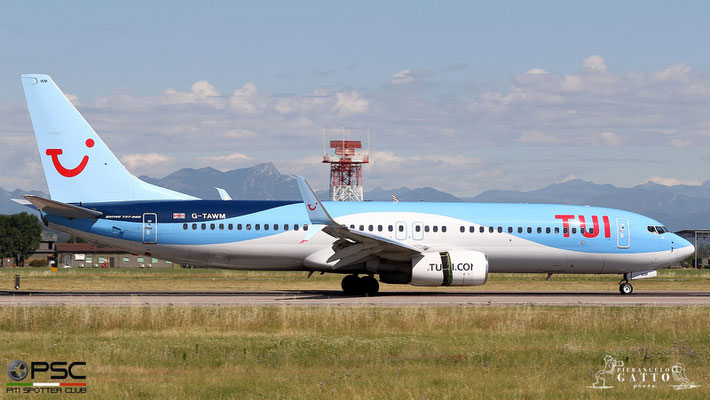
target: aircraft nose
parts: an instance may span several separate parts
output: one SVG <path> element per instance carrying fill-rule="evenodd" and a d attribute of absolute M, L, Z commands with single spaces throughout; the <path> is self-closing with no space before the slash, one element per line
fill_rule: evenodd
<path fill-rule="evenodd" d="M 687 240 L 675 234 L 673 239 L 675 251 L 678 253 L 678 258 L 683 259 L 695 253 L 695 249 L 694 245 Z"/>

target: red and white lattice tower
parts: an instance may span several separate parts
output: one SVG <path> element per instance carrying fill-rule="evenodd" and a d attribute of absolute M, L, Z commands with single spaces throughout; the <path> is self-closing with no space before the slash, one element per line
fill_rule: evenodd
<path fill-rule="evenodd" d="M 367 132 L 368 138 L 368 150 L 363 150 L 361 141 L 347 140 L 344 128 L 342 128 L 342 140 L 329 140 L 329 148 L 334 149 L 334 154 L 326 154 L 325 149 L 325 128 L 323 134 L 323 145 L 324 149 L 323 162 L 330 164 L 330 201 L 363 201 L 363 185 L 362 164 L 369 164 L 369 128 Z"/>

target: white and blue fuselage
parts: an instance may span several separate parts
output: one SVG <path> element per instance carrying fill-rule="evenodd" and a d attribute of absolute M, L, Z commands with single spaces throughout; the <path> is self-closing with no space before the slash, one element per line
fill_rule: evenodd
<path fill-rule="evenodd" d="M 623 273 L 666 267 L 692 254 L 694 248 L 688 241 L 668 231 L 657 221 L 642 215 L 613 209 L 581 206 L 534 204 L 520 204 L 345 202 L 325 202 L 324 206 L 336 222 L 350 228 L 432 251 L 454 248 L 478 251 L 488 255 L 490 272 Z M 291 270 L 312 270 L 351 273 L 352 267 L 334 271 L 326 262 L 308 257 L 332 246 L 336 239 L 322 231 L 303 242 L 319 225 L 312 225 L 303 202 L 262 201 L 178 200 L 170 201 L 83 203 L 83 207 L 103 212 L 100 219 L 71 219 L 47 215 L 50 226 L 139 254 L 150 254 L 186 264 L 241 269 Z"/>

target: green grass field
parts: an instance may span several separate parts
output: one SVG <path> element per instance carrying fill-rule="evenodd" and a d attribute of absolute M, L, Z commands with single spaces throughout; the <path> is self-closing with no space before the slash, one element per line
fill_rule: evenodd
<path fill-rule="evenodd" d="M 180 306 L 146 307 L 140 305 L 120 307 L 80 306 L 12 306 L 0 308 L 0 366 L 16 359 L 31 361 L 86 361 L 87 393 L 73 397 L 91 399 L 452 399 L 669 398 L 697 399 L 710 398 L 710 307 L 557 307 L 535 306 L 501 307 L 256 307 L 192 307 Z M 22 290 L 208 290 L 231 291 L 339 288 L 340 275 L 314 276 L 306 281 L 306 273 L 246 272 L 215 270 L 125 270 L 85 269 L 61 270 L 0 268 L 0 290 L 11 290 L 16 272 L 22 276 Z M 604 367 L 603 357 L 608 354 L 634 368 L 668 368 L 679 362 L 685 365 L 688 377 L 701 387 L 677 392 L 666 382 L 656 382 L 656 388 L 635 388 L 628 381 L 608 390 L 590 389 L 595 373 Z M 616 291 L 618 276 L 557 275 L 547 282 L 544 275 L 493 274 L 486 286 L 451 290 L 518 291 Z M 659 277 L 635 282 L 636 291 L 677 290 L 709 291 L 710 271 L 662 270 Z M 2 398 L 58 398 L 55 396 L 3 393 Z M 382 291 L 421 290 L 410 286 L 382 285 Z"/>
<path fill-rule="evenodd" d="M 0 290 L 14 290 L 14 275 L 20 274 L 22 290 L 60 291 L 71 290 L 124 291 L 128 290 L 187 291 L 300 290 L 316 290 L 321 289 L 340 290 L 341 274 L 314 275 L 308 280 L 306 272 L 256 272 L 203 269 L 92 269 L 60 269 L 55 273 L 46 268 L 26 268 L 0 268 Z M 537 291 L 554 292 L 577 291 L 617 291 L 620 275 L 554 275 L 550 281 L 545 280 L 546 274 L 490 274 L 488 282 L 481 287 L 448 287 L 443 290 L 482 291 Z M 659 277 L 633 281 L 635 291 L 710 291 L 710 270 L 686 270 L 659 270 Z M 408 285 L 395 285 L 381 284 L 381 291 L 393 291 L 440 290 L 435 288 L 418 288 Z"/>
<path fill-rule="evenodd" d="M 79 398 L 100 399 L 463 399 L 673 398 L 701 399 L 710 397 L 710 318 L 707 307 L 664 308 L 540 307 L 406 307 L 402 308 L 330 307 L 29 307 L 17 306 L 0 308 L 0 350 L 3 366 L 13 359 L 86 361 L 87 393 Z M 656 388 L 635 388 L 628 382 L 607 390 L 589 389 L 606 353 L 632 367 L 662 368 L 684 362 L 688 377 L 701 387 L 676 392 L 668 383 L 657 383 Z M 6 394 L 4 398 L 24 398 L 22 394 Z"/>

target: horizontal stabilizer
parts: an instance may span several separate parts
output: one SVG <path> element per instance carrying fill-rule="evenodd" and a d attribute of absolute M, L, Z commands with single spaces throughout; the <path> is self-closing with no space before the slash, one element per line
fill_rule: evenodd
<path fill-rule="evenodd" d="M 32 195 L 24 195 L 24 197 L 41 211 L 48 214 L 63 217 L 75 219 L 92 219 L 97 218 L 103 215 L 101 212 L 52 200 Z"/>
<path fill-rule="evenodd" d="M 37 210 L 37 207 L 26 199 L 17 199 L 13 198 L 12 201 L 16 203 L 27 207 L 32 209 Z"/>

